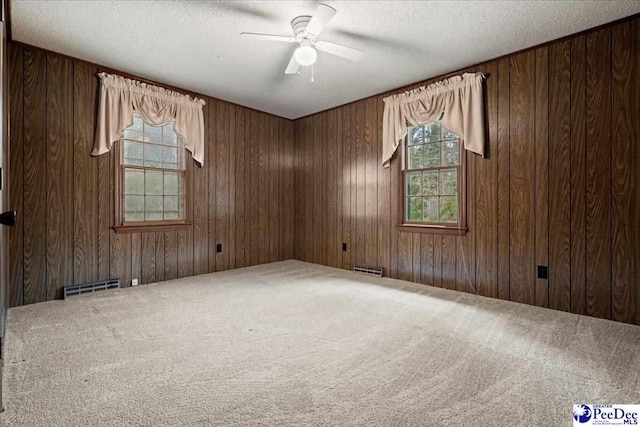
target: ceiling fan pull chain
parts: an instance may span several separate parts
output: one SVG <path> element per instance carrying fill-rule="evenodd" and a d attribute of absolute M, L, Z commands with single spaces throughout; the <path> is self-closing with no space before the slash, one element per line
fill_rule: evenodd
<path fill-rule="evenodd" d="M 314 82 L 314 66 L 312 63 L 311 68 L 311 82 Z"/>

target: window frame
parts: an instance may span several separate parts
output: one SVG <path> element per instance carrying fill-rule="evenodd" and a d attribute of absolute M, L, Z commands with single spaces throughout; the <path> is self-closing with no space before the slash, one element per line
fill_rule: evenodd
<path fill-rule="evenodd" d="M 404 169 L 398 167 L 400 176 L 398 180 L 400 184 L 400 206 L 399 211 L 401 214 L 400 222 L 397 226 L 400 230 L 405 231 L 435 234 L 465 235 L 467 231 L 467 170 L 466 161 L 467 154 L 464 148 L 462 139 L 458 138 L 459 157 L 458 172 L 457 176 L 458 180 L 458 219 L 456 222 L 444 223 L 438 223 L 419 221 L 407 221 L 407 179 L 408 173 L 415 171 L 449 169 L 453 166 L 445 166 L 413 169 L 409 169 L 409 162 L 408 153 L 410 132 L 408 132 L 401 145 L 401 155 L 405 165 Z M 429 124 L 422 126 L 425 127 L 431 125 Z M 441 129 L 445 129 L 443 125 Z"/>
<path fill-rule="evenodd" d="M 183 174 L 184 190 L 184 219 L 143 221 L 133 221 L 125 222 L 123 216 L 122 192 L 123 182 L 123 169 L 131 167 L 142 170 L 148 170 L 175 171 L 170 169 L 142 166 L 138 167 L 124 164 L 124 133 L 123 137 L 114 142 L 114 146 L 112 150 L 113 156 L 113 170 L 114 188 L 113 195 L 115 212 L 114 213 L 114 224 L 113 228 L 116 233 L 122 233 L 176 231 L 188 229 L 191 225 L 190 216 L 190 163 L 186 150 L 183 145 L 184 166 L 184 170 L 178 169 Z"/>

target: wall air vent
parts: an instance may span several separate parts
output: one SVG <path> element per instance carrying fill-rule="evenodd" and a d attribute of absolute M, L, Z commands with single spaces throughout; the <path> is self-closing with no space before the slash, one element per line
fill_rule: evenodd
<path fill-rule="evenodd" d="M 66 299 L 71 296 L 84 294 L 107 290 L 112 289 L 116 289 L 120 288 L 119 279 L 110 279 L 110 280 L 99 282 L 87 284 L 68 286 L 64 288 L 63 298 Z"/>
<path fill-rule="evenodd" d="M 383 268 L 381 267 L 371 267 L 356 265 L 353 266 L 353 271 L 358 273 L 370 275 L 378 277 L 383 277 Z"/>

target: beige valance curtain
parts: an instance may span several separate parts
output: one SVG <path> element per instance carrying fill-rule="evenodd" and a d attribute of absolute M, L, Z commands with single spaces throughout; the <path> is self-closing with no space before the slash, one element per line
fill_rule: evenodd
<path fill-rule="evenodd" d="M 485 136 L 485 128 L 483 94 L 482 82 L 485 77 L 482 73 L 467 73 L 462 76 L 457 76 L 426 86 L 421 87 L 414 90 L 391 96 L 384 99 L 385 104 L 383 120 L 383 166 L 388 167 L 391 159 L 403 139 L 407 134 L 409 125 L 414 126 L 426 125 L 442 117 L 442 125 L 448 130 L 459 136 L 463 141 L 465 149 L 484 156 Z"/>
<path fill-rule="evenodd" d="M 204 159 L 204 125 L 203 110 L 204 100 L 195 98 L 156 86 L 125 78 L 121 76 L 104 73 L 100 73 L 100 86 L 97 127 L 92 155 L 97 156 L 108 152 L 112 147 L 113 143 L 121 138 L 125 129 L 133 124 L 133 115 L 135 110 L 146 123 L 156 126 L 166 125 L 175 119 L 174 129 L 183 139 L 186 149 L 191 152 L 193 158 L 202 166 Z"/>

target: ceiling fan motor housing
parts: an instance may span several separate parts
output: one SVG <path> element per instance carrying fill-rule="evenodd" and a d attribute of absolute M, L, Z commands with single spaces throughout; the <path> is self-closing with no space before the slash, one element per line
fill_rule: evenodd
<path fill-rule="evenodd" d="M 294 33 L 298 42 L 300 42 L 303 40 L 308 39 L 312 40 L 314 38 L 310 34 L 306 33 L 306 29 L 308 24 L 312 17 L 307 15 L 299 16 L 295 18 L 291 21 L 291 25 Z"/>

